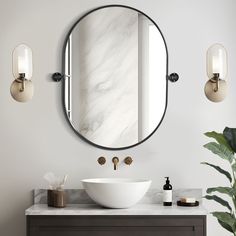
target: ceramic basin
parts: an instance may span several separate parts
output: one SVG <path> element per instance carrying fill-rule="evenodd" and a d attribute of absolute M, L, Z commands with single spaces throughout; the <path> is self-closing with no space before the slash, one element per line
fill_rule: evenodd
<path fill-rule="evenodd" d="M 105 207 L 110 208 L 128 208 L 134 205 L 141 200 L 149 188 L 151 184 L 151 180 L 137 179 L 129 179 L 107 178 L 99 178 L 95 179 L 85 179 L 81 181 L 85 190 L 90 197 L 92 199 L 98 204 Z"/>

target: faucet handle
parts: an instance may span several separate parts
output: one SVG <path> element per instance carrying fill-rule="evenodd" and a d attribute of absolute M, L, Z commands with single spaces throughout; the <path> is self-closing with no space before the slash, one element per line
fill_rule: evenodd
<path fill-rule="evenodd" d="M 131 165 L 133 161 L 133 159 L 129 156 L 127 156 L 124 160 L 125 164 L 127 165 Z"/>
<path fill-rule="evenodd" d="M 119 162 L 119 158 L 117 157 L 113 157 L 112 161 L 114 164 L 114 170 L 117 170 L 117 167 Z"/>
<path fill-rule="evenodd" d="M 106 158 L 102 156 L 97 159 L 99 160 L 97 160 L 100 165 L 104 165 L 106 162 Z"/>

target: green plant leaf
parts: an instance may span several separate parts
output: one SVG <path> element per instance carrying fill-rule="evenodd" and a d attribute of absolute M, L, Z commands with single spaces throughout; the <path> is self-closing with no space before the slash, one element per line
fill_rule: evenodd
<path fill-rule="evenodd" d="M 205 162 L 201 162 L 201 164 L 204 164 L 210 166 L 219 172 L 224 175 L 229 179 L 230 183 L 232 182 L 232 178 L 229 172 L 228 172 L 224 170 L 218 166 Z"/>
<path fill-rule="evenodd" d="M 225 145 L 216 143 L 217 142 L 211 142 L 206 144 L 205 143 L 204 147 L 211 151 L 215 154 L 224 159 L 229 161 L 231 164 L 234 158 L 234 155 Z"/>
<path fill-rule="evenodd" d="M 231 166 L 234 172 L 236 172 L 236 161 L 233 165 L 232 163 L 232 166 Z"/>
<path fill-rule="evenodd" d="M 234 152 L 233 149 L 232 149 L 224 135 L 222 133 L 218 133 L 214 131 L 210 132 L 206 132 L 205 134 L 207 137 L 214 138 L 219 144 L 223 144 L 224 145 L 232 152 Z"/>
<path fill-rule="evenodd" d="M 234 188 L 228 187 L 215 187 L 211 188 L 208 188 L 206 192 L 209 194 L 213 193 L 214 192 L 218 192 L 223 194 L 227 194 L 228 196 L 233 197 L 235 194 L 236 196 L 236 190 Z"/>
<path fill-rule="evenodd" d="M 236 128 L 232 128 L 226 127 L 223 132 L 223 134 L 225 138 L 235 153 L 236 151 Z"/>
<path fill-rule="evenodd" d="M 227 212 L 212 212 L 213 216 L 217 218 L 219 220 L 225 224 L 226 224 L 231 228 L 233 232 L 235 231 L 236 219 L 235 220 L 234 216 Z"/>
<path fill-rule="evenodd" d="M 218 219 L 219 224 L 225 229 L 232 233 L 234 233 L 233 229 L 231 228 L 232 227 L 227 224 L 223 222 Z"/>
<path fill-rule="evenodd" d="M 228 202 L 221 198 L 215 195 L 207 195 L 203 197 L 206 198 L 208 200 L 213 200 L 217 202 L 223 206 L 226 207 L 231 211 L 232 211 L 232 209 Z"/>

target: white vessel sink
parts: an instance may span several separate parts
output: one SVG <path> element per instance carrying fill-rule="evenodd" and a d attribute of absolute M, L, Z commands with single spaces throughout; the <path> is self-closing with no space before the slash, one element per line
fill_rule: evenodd
<path fill-rule="evenodd" d="M 128 208 L 134 205 L 139 201 L 140 201 L 145 194 L 149 188 L 151 184 L 151 180 L 135 179 L 130 179 L 108 178 L 99 178 L 95 179 L 85 179 L 81 181 L 87 193 L 90 197 L 92 199 L 98 204 L 105 207 L 112 208 Z"/>

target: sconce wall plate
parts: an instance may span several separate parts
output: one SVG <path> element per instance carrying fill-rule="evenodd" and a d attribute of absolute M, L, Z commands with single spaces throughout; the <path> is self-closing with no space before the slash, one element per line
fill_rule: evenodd
<path fill-rule="evenodd" d="M 32 99 L 34 92 L 34 87 L 32 81 L 28 80 L 26 80 L 23 82 L 24 84 L 24 89 L 22 90 L 22 82 L 17 81 L 19 80 L 14 80 L 12 84 L 10 89 L 11 95 L 16 101 L 21 102 L 26 102 Z"/>
<path fill-rule="evenodd" d="M 214 102 L 219 102 L 223 101 L 226 96 L 227 92 L 227 84 L 225 80 L 221 80 L 221 79 L 217 82 L 213 82 L 210 80 L 209 79 L 205 85 L 205 89 L 204 87 L 206 97 L 211 101 Z M 217 88 L 217 84 L 218 82 L 218 90 Z"/>

